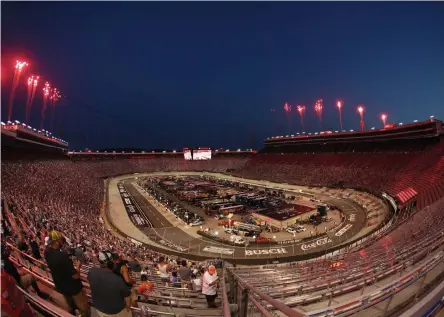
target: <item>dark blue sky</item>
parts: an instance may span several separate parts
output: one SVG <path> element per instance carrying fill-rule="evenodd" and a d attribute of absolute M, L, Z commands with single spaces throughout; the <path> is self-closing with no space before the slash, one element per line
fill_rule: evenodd
<path fill-rule="evenodd" d="M 381 125 L 377 116 L 386 111 L 392 121 L 407 122 L 426 119 L 432 114 L 444 120 L 444 3 L 399 2 L 395 3 L 377 2 L 190 2 L 75 2 L 14 3 L 2 2 L 2 119 L 7 117 L 7 103 L 12 80 L 12 66 L 16 57 L 24 56 L 31 65 L 29 74 L 42 74 L 68 97 L 59 103 L 56 116 L 56 124 L 72 147 L 111 147 L 180 148 L 184 146 L 250 147 L 252 135 L 258 148 L 264 138 L 276 134 L 286 134 L 288 126 L 283 109 L 284 102 L 307 105 L 306 131 L 319 131 L 313 107 L 316 99 L 324 98 L 324 129 L 338 129 L 337 111 L 334 106 L 336 98 L 344 99 L 343 119 L 345 129 L 357 129 L 360 122 L 355 108 L 360 102 L 366 106 L 366 127 Z M 24 120 L 26 89 L 24 84 L 18 89 L 14 110 L 14 119 Z M 41 96 L 37 96 L 33 106 L 31 126 L 39 127 Z M 293 133 L 299 131 L 299 120 L 294 112 L 291 121 Z M 273 117 L 270 108 L 277 108 Z"/>

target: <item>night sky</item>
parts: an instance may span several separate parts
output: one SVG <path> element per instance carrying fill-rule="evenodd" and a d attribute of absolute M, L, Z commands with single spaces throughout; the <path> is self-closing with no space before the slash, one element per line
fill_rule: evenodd
<path fill-rule="evenodd" d="M 260 148 L 264 138 L 272 135 L 300 132 L 299 119 L 295 111 L 287 119 L 283 110 L 284 102 L 307 105 L 305 123 L 307 132 L 319 131 L 319 126 L 313 107 L 317 98 L 324 99 L 323 126 L 325 130 L 337 130 L 339 126 L 335 102 L 338 97 L 344 100 L 343 116 L 344 128 L 359 129 L 358 104 L 364 104 L 366 127 L 380 126 L 379 115 L 386 111 L 390 122 L 409 122 L 427 119 L 431 115 L 444 120 L 444 2 L 396 2 L 216 2 L 81 2 L 3 3 L 1 9 L 2 121 L 6 121 L 14 65 L 17 58 L 25 58 L 31 65 L 16 93 L 13 119 L 23 120 L 25 116 L 26 90 L 26 76 L 38 73 L 61 90 L 66 97 L 57 104 L 54 130 L 70 143 L 70 149 L 86 148 L 125 147 L 178 149 L 184 147 L 203 146 L 231 148 Z M 33 104 L 30 126 L 40 127 L 41 88 Z M 49 128 L 49 112 L 44 125 Z"/>

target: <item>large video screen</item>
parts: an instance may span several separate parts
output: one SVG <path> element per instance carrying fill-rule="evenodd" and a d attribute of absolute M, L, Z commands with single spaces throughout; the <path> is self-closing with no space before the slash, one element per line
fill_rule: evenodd
<path fill-rule="evenodd" d="M 196 149 L 184 148 L 183 151 L 185 160 L 210 160 L 211 158 L 211 149 L 209 148 L 200 148 Z"/>
<path fill-rule="evenodd" d="M 192 156 L 191 150 L 189 149 L 184 148 L 183 153 L 184 151 L 184 159 L 187 160 L 191 160 L 193 159 Z"/>
<path fill-rule="evenodd" d="M 210 160 L 211 158 L 211 149 L 195 149 L 193 152 L 193 160 Z"/>

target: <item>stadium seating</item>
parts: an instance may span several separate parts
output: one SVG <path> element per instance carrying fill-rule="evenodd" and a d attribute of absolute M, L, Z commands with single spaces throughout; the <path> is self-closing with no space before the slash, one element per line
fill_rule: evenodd
<path fill-rule="evenodd" d="M 235 173 L 239 176 L 255 179 L 263 179 L 294 184 L 313 186 L 333 187 L 340 186 L 352 188 L 363 188 L 379 192 L 385 191 L 395 197 L 404 190 L 411 188 L 418 194 L 417 201 L 417 207 L 422 208 L 432 203 L 444 195 L 443 187 L 444 181 L 444 147 L 442 143 L 429 148 L 424 152 L 420 151 L 404 152 L 383 152 L 361 153 L 350 152 L 338 153 L 298 153 L 290 154 L 262 153 L 249 160 L 243 169 Z"/>
<path fill-rule="evenodd" d="M 86 255 L 92 261 L 85 265 L 83 273 L 87 273 L 88 268 L 97 264 L 94 260 L 98 250 L 109 249 L 121 254 L 130 254 L 144 265 L 152 265 L 153 260 L 160 255 L 144 246 L 136 246 L 125 240 L 120 239 L 106 228 L 99 212 L 103 210 L 104 178 L 131 173 L 165 171 L 202 171 L 225 172 L 232 170 L 234 175 L 248 178 L 312 186 L 363 188 L 379 192 L 383 191 L 403 202 L 403 193 L 407 191 L 416 195 L 417 212 L 397 225 L 391 232 L 375 241 L 367 242 L 364 247 L 334 256 L 304 262 L 264 268 L 234 269 L 235 274 L 261 292 L 291 307 L 305 306 L 309 311 L 316 304 L 328 298 L 340 300 L 341 296 L 397 277 L 411 267 L 420 263 L 443 249 L 444 203 L 444 147 L 442 142 L 419 149 L 390 151 L 323 153 L 261 153 L 248 160 L 241 158 L 223 157 L 209 161 L 186 161 L 180 157 L 147 159 L 83 160 L 76 161 L 67 159 L 31 160 L 15 159 L 2 161 L 2 196 L 7 205 L 5 209 L 8 222 L 18 237 L 22 234 L 43 240 L 48 231 L 54 229 L 63 231 L 72 244 L 86 244 Z M 204 298 L 197 292 L 164 287 L 157 284 L 157 293 L 149 298 L 140 297 L 140 303 L 146 302 L 160 310 L 164 307 L 182 309 L 185 314 L 203 316 L 198 310 L 204 307 Z M 46 269 L 46 264 L 37 262 L 22 254 L 18 261 L 51 284 L 51 276 Z M 157 283 L 160 277 L 152 273 L 148 278 Z M 341 268 L 332 268 L 332 262 L 341 262 Z M 262 280 L 256 281 L 259 273 Z"/>

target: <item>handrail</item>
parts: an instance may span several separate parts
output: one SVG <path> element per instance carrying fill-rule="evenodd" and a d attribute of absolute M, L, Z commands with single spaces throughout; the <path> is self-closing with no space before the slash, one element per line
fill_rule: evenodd
<path fill-rule="evenodd" d="M 251 301 L 258 310 L 266 317 L 274 317 L 271 313 L 266 310 L 259 302 L 257 302 L 255 298 L 249 294 L 248 297 L 249 301 Z"/>
<path fill-rule="evenodd" d="M 50 303 L 44 300 L 40 300 L 37 298 L 33 296 L 25 290 L 20 287 L 20 286 L 16 285 L 17 289 L 24 294 L 24 295 L 31 303 L 40 307 L 50 314 L 55 317 L 70 317 L 74 316 L 67 312 L 60 309 L 60 313 L 51 308 L 50 305 L 58 308 L 59 307 L 53 305 Z M 49 306 L 48 303 L 50 304 Z"/>
<path fill-rule="evenodd" d="M 222 292 L 223 310 L 223 317 L 230 317 L 231 315 L 229 303 L 226 289 L 225 274 L 225 269 L 223 269 L 223 273 L 222 284 Z"/>
<path fill-rule="evenodd" d="M 256 294 L 262 299 L 267 302 L 285 315 L 289 317 L 303 317 L 307 316 L 293 309 L 281 302 L 272 298 L 269 296 L 259 291 L 244 280 L 240 279 L 238 275 L 232 271 L 231 274 L 233 274 L 240 283 L 245 285 L 248 289 L 252 291 Z"/>

